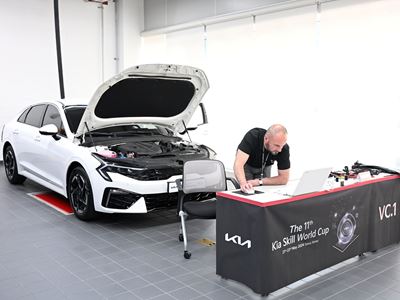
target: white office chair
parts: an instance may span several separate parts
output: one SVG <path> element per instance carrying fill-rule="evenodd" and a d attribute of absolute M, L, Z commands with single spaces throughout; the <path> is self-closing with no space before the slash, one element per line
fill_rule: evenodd
<path fill-rule="evenodd" d="M 191 194 L 200 193 L 213 193 L 226 190 L 227 186 L 227 180 L 231 181 L 235 188 L 240 187 L 234 178 L 226 178 L 225 169 L 222 162 L 215 160 L 197 160 L 185 162 L 183 169 L 183 176 L 181 180 L 176 180 L 179 192 L 178 201 L 178 209 L 181 222 L 179 240 L 184 242 L 184 256 L 187 260 L 191 257 L 191 253 L 187 250 L 187 234 L 185 221 L 187 217 L 205 219 L 216 219 L 216 197 L 202 201 L 188 201 Z"/>

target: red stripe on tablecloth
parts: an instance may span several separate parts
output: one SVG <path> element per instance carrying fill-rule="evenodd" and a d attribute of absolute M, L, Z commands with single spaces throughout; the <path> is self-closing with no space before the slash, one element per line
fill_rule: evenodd
<path fill-rule="evenodd" d="M 237 195 L 230 194 L 226 192 L 217 192 L 217 196 L 218 196 L 238 201 L 261 207 L 265 207 L 287 203 L 306 199 L 311 198 L 322 195 L 350 189 L 357 187 L 379 182 L 391 180 L 400 179 L 400 175 L 393 175 L 380 178 L 365 181 L 352 184 L 347 186 L 334 188 L 328 191 L 323 191 L 317 192 L 296 196 L 289 198 L 279 200 L 275 200 L 267 202 L 261 202 Z"/>

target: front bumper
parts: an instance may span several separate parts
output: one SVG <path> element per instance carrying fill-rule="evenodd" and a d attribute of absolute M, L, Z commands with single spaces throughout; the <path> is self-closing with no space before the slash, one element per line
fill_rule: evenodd
<path fill-rule="evenodd" d="M 166 180 L 146 181 L 136 180 L 117 173 L 108 173 L 112 180 L 111 182 L 105 180 L 98 174 L 93 174 L 95 178 L 92 183 L 92 187 L 94 199 L 94 206 L 96 211 L 107 213 L 146 213 L 153 210 L 176 208 L 178 199 L 178 191 L 175 183 L 177 179 L 181 179 L 181 176 L 173 176 Z M 190 196 L 192 201 L 197 201 L 207 199 L 215 196 L 211 193 L 198 193 Z"/>

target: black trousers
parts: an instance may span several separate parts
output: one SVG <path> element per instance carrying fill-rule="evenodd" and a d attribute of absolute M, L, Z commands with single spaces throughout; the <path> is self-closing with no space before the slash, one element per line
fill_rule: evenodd
<path fill-rule="evenodd" d="M 245 163 L 244 168 L 246 180 L 256 179 L 260 179 L 261 175 L 261 168 L 255 168 Z M 271 173 L 271 170 L 272 166 L 267 166 L 264 168 L 263 177 L 263 178 L 268 177 L 270 177 Z"/>

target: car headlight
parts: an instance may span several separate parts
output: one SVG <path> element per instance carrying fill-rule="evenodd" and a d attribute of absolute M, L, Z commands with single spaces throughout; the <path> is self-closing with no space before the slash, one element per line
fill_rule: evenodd
<path fill-rule="evenodd" d="M 100 166 L 96 168 L 97 172 L 106 180 L 111 182 L 112 180 L 108 173 L 111 172 L 120 174 L 125 176 L 132 177 L 136 172 L 145 170 L 142 168 L 138 168 L 122 166 L 111 163 L 109 163 L 101 159 L 101 157 L 95 153 L 92 153 L 92 156 L 96 158 L 100 163 Z"/>

